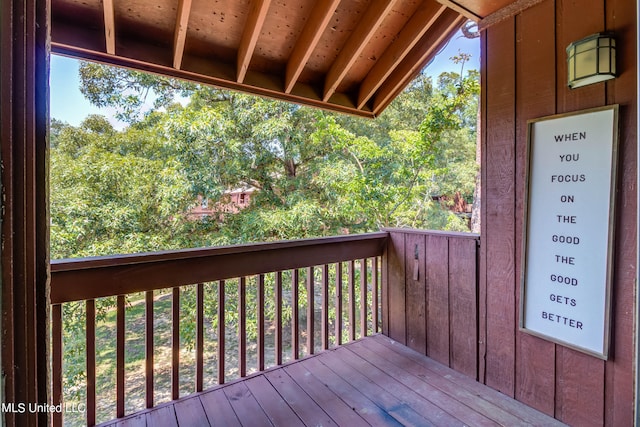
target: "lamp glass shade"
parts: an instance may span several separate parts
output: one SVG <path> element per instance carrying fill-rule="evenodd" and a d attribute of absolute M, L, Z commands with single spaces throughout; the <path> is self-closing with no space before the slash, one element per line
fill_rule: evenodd
<path fill-rule="evenodd" d="M 575 88 L 607 80 L 616 77 L 615 56 L 615 40 L 610 34 L 594 34 L 579 41 L 572 43 L 567 47 L 568 65 L 568 87 Z"/>

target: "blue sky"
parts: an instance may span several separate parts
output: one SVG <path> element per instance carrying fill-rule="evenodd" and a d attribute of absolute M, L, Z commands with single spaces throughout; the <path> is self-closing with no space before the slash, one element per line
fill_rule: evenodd
<path fill-rule="evenodd" d="M 124 127 L 124 123 L 119 123 L 114 117 L 114 111 L 110 109 L 100 109 L 92 105 L 84 98 L 79 89 L 78 67 L 80 63 L 76 60 L 52 54 L 50 73 L 50 99 L 51 117 L 68 123 L 77 127 L 89 114 L 101 114 L 108 117 L 114 126 L 120 129 Z M 472 55 L 470 63 L 465 65 L 465 69 L 480 69 L 480 54 L 479 39 L 468 40 L 458 32 L 448 44 L 435 58 L 425 71 L 430 75 L 436 76 L 445 71 L 459 71 L 459 66 L 453 64 L 449 58 L 455 55 L 460 51 Z"/>

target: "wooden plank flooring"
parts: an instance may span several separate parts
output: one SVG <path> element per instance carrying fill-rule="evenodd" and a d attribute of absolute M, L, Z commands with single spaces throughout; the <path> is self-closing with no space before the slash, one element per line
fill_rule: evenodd
<path fill-rule="evenodd" d="M 112 427 L 165 426 L 346 426 L 465 426 L 560 426 L 565 425 L 549 417 L 473 380 L 382 335 L 375 335 L 319 354 L 200 393 L 105 424 Z"/>

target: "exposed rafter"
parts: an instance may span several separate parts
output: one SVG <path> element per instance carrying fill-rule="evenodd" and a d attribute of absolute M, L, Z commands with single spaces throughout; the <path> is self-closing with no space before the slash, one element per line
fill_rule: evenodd
<path fill-rule="evenodd" d="M 482 17 L 479 15 L 460 5 L 454 1 L 450 0 L 436 0 L 441 4 L 448 7 L 453 10 L 457 12 L 461 15 L 472 21 L 477 22 L 481 21 Z"/>
<path fill-rule="evenodd" d="M 179 0 L 174 37 L 174 46 L 173 67 L 180 70 L 182 61 L 186 39 L 188 25 L 192 2 L 192 0 Z"/>
<path fill-rule="evenodd" d="M 115 18 L 114 5 L 113 0 L 103 0 L 103 6 L 104 20 L 105 32 L 106 52 L 111 55 L 115 55 L 116 48 L 115 37 Z"/>
<path fill-rule="evenodd" d="M 242 83 L 246 75 L 249 65 L 252 56 L 259 36 L 266 18 L 268 10 L 271 0 L 254 0 L 251 11 L 247 19 L 244 31 L 238 51 L 237 66 L 237 82 Z"/>
<path fill-rule="evenodd" d="M 379 26 L 396 2 L 398 0 L 381 0 L 371 4 L 358 25 L 345 44 L 342 48 L 338 56 L 332 65 L 326 77 L 323 97 L 323 101 L 327 102 L 334 93 L 352 66 L 358 59 L 360 54 Z"/>
<path fill-rule="evenodd" d="M 411 50 L 420 39 L 435 22 L 440 15 L 448 8 L 432 0 L 428 0 L 423 2 L 400 33 L 397 38 L 385 51 L 381 57 L 367 75 L 360 87 L 358 98 L 357 107 L 362 108 L 386 79 Z"/>
<path fill-rule="evenodd" d="M 314 7 L 304 28 L 298 39 L 291 55 L 287 63 L 285 81 L 285 93 L 290 93 L 304 67 L 321 37 L 323 32 L 329 23 L 340 1 L 341 0 L 328 0 L 324 1 L 318 1 Z"/>
<path fill-rule="evenodd" d="M 374 99 L 373 111 L 375 115 L 378 115 L 408 83 L 412 79 L 417 75 L 420 71 L 437 53 L 442 46 L 449 38 L 467 19 L 450 9 L 444 12 L 437 21 L 416 45 L 412 51 L 407 55 L 403 61 L 379 89 Z"/>

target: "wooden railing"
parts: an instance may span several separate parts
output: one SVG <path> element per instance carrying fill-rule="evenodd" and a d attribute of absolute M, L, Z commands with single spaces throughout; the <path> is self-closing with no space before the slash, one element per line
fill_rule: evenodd
<path fill-rule="evenodd" d="M 127 337 L 127 324 L 144 323 L 143 342 L 144 390 L 143 406 L 149 408 L 157 404 L 158 342 L 159 323 L 170 317 L 170 399 L 177 399 L 183 391 L 180 359 L 193 345 L 194 379 L 188 390 L 201 391 L 209 384 L 221 384 L 233 378 L 293 359 L 378 331 L 380 324 L 380 258 L 385 250 L 388 232 L 228 247 L 54 261 L 51 266 L 52 360 L 53 405 L 63 404 L 64 386 L 65 340 L 77 339 L 72 332 L 64 330 L 63 325 L 75 322 L 83 332 L 86 385 L 83 390 L 84 401 L 71 407 L 85 413 L 82 422 L 91 425 L 101 421 L 97 403 L 97 385 L 108 370 L 96 355 L 104 353 L 105 344 L 97 342 L 98 332 L 111 317 L 115 326 L 115 367 L 115 411 L 107 417 L 121 417 L 127 414 L 126 402 L 129 398 L 126 353 L 131 337 Z M 206 348 L 210 348 L 213 340 L 216 375 L 210 379 L 205 367 Z M 163 301 L 171 301 L 170 316 L 157 316 L 155 308 Z M 142 319 L 130 319 L 129 313 L 142 305 Z M 63 425 L 63 413 L 53 413 L 54 425 Z M 193 331 L 193 344 L 185 343 L 185 331 Z M 193 305 L 195 314 L 181 309 L 181 302 L 189 308 Z M 237 361 L 228 354 L 237 345 Z M 273 349 L 266 344 L 267 334 L 273 339 Z M 285 328 L 291 328 L 290 337 L 285 337 Z M 192 323 L 186 324 L 185 317 L 190 315 Z M 227 361 L 238 365 L 233 370 Z"/>

